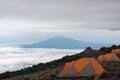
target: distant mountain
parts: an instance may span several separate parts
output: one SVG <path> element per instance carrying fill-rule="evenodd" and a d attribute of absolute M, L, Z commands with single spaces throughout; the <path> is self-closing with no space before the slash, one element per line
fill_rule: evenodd
<path fill-rule="evenodd" d="M 73 49 L 80 48 L 81 49 L 82 48 L 83 49 L 87 47 L 93 47 L 91 48 L 97 49 L 103 46 L 110 46 L 108 45 L 102 44 L 98 44 L 87 42 L 80 41 L 69 38 L 63 37 L 52 37 L 54 38 L 50 38 L 46 40 L 39 42 L 31 44 L 23 45 L 22 46 L 22 47 L 27 48 L 51 48 L 66 49 Z"/>

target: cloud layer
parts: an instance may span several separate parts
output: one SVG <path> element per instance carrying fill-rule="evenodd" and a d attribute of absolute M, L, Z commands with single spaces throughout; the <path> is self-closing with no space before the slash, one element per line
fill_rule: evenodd
<path fill-rule="evenodd" d="M 31 66 L 42 62 L 43 63 L 57 59 L 58 59 L 66 55 L 71 55 L 81 52 L 82 50 L 73 49 L 75 50 L 64 49 L 44 49 L 40 48 L 34 49 L 26 49 L 22 48 L 8 47 L 3 47 L 1 48 L 0 46 L 0 73 L 7 71 L 13 71 L 24 68 L 25 67 L 29 67 Z"/>
<path fill-rule="evenodd" d="M 113 30 L 119 30 L 120 15 L 120 1 L 118 0 L 102 0 L 98 1 L 92 0 L 56 0 L 20 0 L 10 0 L 12 1 L 6 0 L 2 1 L 0 1 L 0 15 L 1 19 L 4 18 L 9 18 L 27 20 L 42 22 L 53 22 L 53 23 L 57 22 L 66 23 L 70 23 L 68 26 L 71 24 L 71 28 L 72 28 L 77 25 L 73 23 L 75 22 L 76 24 L 76 22 L 79 23 L 76 28 L 83 27 L 89 28 L 87 27 L 93 28 Z M 81 24 L 82 22 L 82 26 Z M 62 25 L 61 27 L 63 27 Z"/>

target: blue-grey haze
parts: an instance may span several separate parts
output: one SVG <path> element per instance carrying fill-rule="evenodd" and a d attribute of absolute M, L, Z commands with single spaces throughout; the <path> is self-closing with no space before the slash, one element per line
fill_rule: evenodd
<path fill-rule="evenodd" d="M 0 42 L 1 44 L 6 43 L 31 43 L 40 41 L 56 36 L 63 36 L 68 37 L 82 41 L 91 42 L 102 43 L 106 43 L 119 44 L 120 42 L 120 36 L 119 38 L 120 30 L 120 0 L 0 0 Z"/>

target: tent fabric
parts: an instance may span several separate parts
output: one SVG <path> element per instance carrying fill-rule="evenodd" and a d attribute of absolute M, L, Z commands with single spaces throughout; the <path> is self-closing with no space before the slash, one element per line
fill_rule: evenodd
<path fill-rule="evenodd" d="M 96 60 L 92 60 L 92 64 L 94 69 L 95 69 L 96 74 L 101 75 L 103 71 L 104 72 L 105 71 L 101 65 L 99 64 L 98 63 Z"/>
<path fill-rule="evenodd" d="M 21 75 L 31 74 L 31 72 L 28 68 L 24 68 L 23 70 L 22 68 Z"/>
<path fill-rule="evenodd" d="M 97 60 L 99 61 L 99 62 L 103 60 L 104 56 L 105 55 L 102 55 L 98 56 Z"/>
<path fill-rule="evenodd" d="M 89 60 L 87 58 L 83 58 L 83 59 L 78 60 L 74 63 L 73 67 L 74 66 L 77 72 L 79 72 L 85 68 L 85 66 L 89 64 Z"/>
<path fill-rule="evenodd" d="M 72 76 L 70 77 L 74 77 L 74 74 L 77 74 L 77 72 L 73 66 L 72 65 L 69 71 L 68 71 L 66 75 L 63 76 L 69 77 Z"/>
<path fill-rule="evenodd" d="M 90 63 L 86 66 L 85 67 L 80 73 L 80 75 L 89 76 L 94 76 L 92 75 L 96 74 L 93 67 L 91 63 Z"/>
<path fill-rule="evenodd" d="M 75 77 L 88 76 L 92 76 L 98 74 L 96 75 L 100 75 L 105 71 L 101 65 L 93 58 L 82 58 L 73 62 L 66 63 L 64 67 L 62 77 Z"/>
<path fill-rule="evenodd" d="M 120 54 L 120 49 L 115 49 L 111 51 L 113 52 L 111 53 Z"/>
<path fill-rule="evenodd" d="M 69 70 L 74 62 L 68 62 L 70 63 L 66 63 L 63 71 L 64 71 L 64 75 L 66 75 Z"/>
<path fill-rule="evenodd" d="M 114 57 L 115 57 L 117 61 L 120 61 L 119 57 L 115 54 L 114 53 Z"/>
<path fill-rule="evenodd" d="M 109 54 L 98 56 L 97 60 L 100 62 L 104 62 L 105 60 L 105 62 L 112 61 L 120 61 L 120 60 L 117 56 L 116 54 L 110 54 L 109 52 Z"/>
<path fill-rule="evenodd" d="M 116 58 L 112 56 L 110 60 L 111 61 L 116 61 Z"/>
<path fill-rule="evenodd" d="M 103 56 L 107 59 L 108 62 L 112 57 L 113 55 L 114 57 L 114 54 L 107 54 Z"/>

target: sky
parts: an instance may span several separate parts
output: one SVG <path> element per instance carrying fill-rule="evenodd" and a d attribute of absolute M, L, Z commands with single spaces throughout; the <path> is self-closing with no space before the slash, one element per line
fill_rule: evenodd
<path fill-rule="evenodd" d="M 44 40 L 51 37 L 58 36 L 63 36 L 72 38 L 77 40 L 89 42 L 102 43 L 106 43 L 119 44 L 120 42 L 120 36 L 119 38 L 120 30 L 120 0 L 0 0 L 0 42 L 1 44 L 10 43 L 32 43 Z"/>

